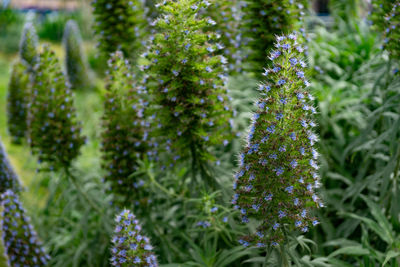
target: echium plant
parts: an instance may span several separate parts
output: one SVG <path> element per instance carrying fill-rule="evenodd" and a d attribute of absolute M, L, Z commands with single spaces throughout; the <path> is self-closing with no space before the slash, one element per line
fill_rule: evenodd
<path fill-rule="evenodd" d="M 235 194 L 232 202 L 235 208 L 239 209 L 244 223 L 248 223 L 250 219 L 255 219 L 259 224 L 256 232 L 249 235 L 239 241 L 245 246 L 254 245 L 261 247 L 282 244 L 285 240 L 285 233 L 297 230 L 307 232 L 310 226 L 318 224 L 317 220 L 313 215 L 313 209 L 322 205 L 320 200 L 314 189 L 319 186 L 318 177 L 318 153 L 313 147 L 317 140 L 317 136 L 312 129 L 315 125 L 311 117 L 316 111 L 312 104 L 313 98 L 306 88 L 309 84 L 305 75 L 306 64 L 302 56 L 304 48 L 297 39 L 297 34 L 277 37 L 276 49 L 270 53 L 271 68 L 265 69 L 266 80 L 259 85 L 261 96 L 257 103 L 258 109 L 254 114 L 247 140 L 247 144 L 240 156 L 240 167 L 236 175 L 234 185 Z"/>
<path fill-rule="evenodd" d="M 229 72 L 240 72 L 243 58 L 242 48 L 243 42 L 242 32 L 240 30 L 240 25 L 242 18 L 241 6 L 242 1 L 236 0 L 212 0 L 210 5 L 204 13 L 216 22 L 208 28 L 221 36 L 220 41 L 223 46 L 222 49 L 222 53 L 227 59 Z"/>
<path fill-rule="evenodd" d="M 37 154 L 40 162 L 46 162 L 51 170 L 56 170 L 62 168 L 67 169 L 70 165 L 73 159 L 77 157 L 81 147 L 84 143 L 85 139 L 81 134 L 81 123 L 77 121 L 76 109 L 73 106 L 73 95 L 63 73 L 59 62 L 54 53 L 48 46 L 44 46 L 35 69 L 31 99 L 28 117 L 29 141 L 33 153 Z"/>
<path fill-rule="evenodd" d="M 390 53 L 391 57 L 392 57 L 396 59 L 400 59 L 400 5 L 400 1 L 396 1 L 398 2 L 394 4 L 392 9 L 390 13 L 386 16 L 386 22 L 385 37 L 384 41 L 385 45 L 384 46 L 386 50 Z"/>
<path fill-rule="evenodd" d="M 92 3 L 93 11 L 95 18 L 95 23 L 94 28 L 99 40 L 99 48 L 107 56 L 111 53 L 113 53 L 118 50 L 123 51 L 125 57 L 131 59 L 136 57 L 141 46 L 142 37 L 144 33 L 143 29 L 145 24 L 145 19 L 143 3 L 139 0 L 117 0 L 113 1 L 103 0 L 94 0 Z"/>
<path fill-rule="evenodd" d="M 120 214 L 116 216 L 116 222 L 115 235 L 112 240 L 114 245 L 111 250 L 112 254 L 111 263 L 113 266 L 128 267 L 133 266 L 150 267 L 154 267 L 158 266 L 157 259 L 153 251 L 153 248 L 148 237 L 141 235 L 142 228 L 135 216 L 128 210 L 123 210 Z"/>
<path fill-rule="evenodd" d="M 2 223 L 2 238 L 5 249 L 5 253 L 9 262 L 9 266 L 35 266 L 39 267 L 46 266 L 50 258 L 49 257 L 44 250 L 31 223 L 29 218 L 18 197 L 12 190 L 8 190 L 1 195 L 1 204 L 3 208 L 1 213 Z"/>
<path fill-rule="evenodd" d="M 30 90 L 30 79 L 29 68 L 27 64 L 22 61 L 18 61 L 14 63 L 8 87 L 7 104 L 7 113 L 8 129 L 14 143 L 18 144 L 22 142 L 26 136 L 27 130 L 27 121 L 28 105 Z"/>
<path fill-rule="evenodd" d="M 29 70 L 29 71 L 33 71 L 34 66 L 37 62 L 39 54 L 38 47 L 38 37 L 35 29 L 33 25 L 33 24 L 28 22 L 24 26 L 21 38 L 19 51 L 20 57 L 20 58 L 28 64 Z"/>
<path fill-rule="evenodd" d="M 386 25 L 385 17 L 389 14 L 397 0 L 372 0 L 372 5 L 371 10 L 370 19 L 372 23 L 372 27 L 378 30 L 384 30 Z"/>
<path fill-rule="evenodd" d="M 265 66 L 265 56 L 273 47 L 276 35 L 287 34 L 301 27 L 301 18 L 304 14 L 305 4 L 308 1 L 300 0 L 284 0 L 280 1 L 272 0 L 249 0 L 243 8 L 243 20 L 245 31 L 245 37 L 249 38 L 248 47 L 250 51 L 249 59 L 252 64 L 250 68 L 257 73 Z"/>
<path fill-rule="evenodd" d="M 147 144 L 146 139 L 148 135 L 146 128 L 149 127 L 144 119 L 144 110 L 145 104 L 140 95 L 146 91 L 141 87 L 136 85 L 134 79 L 130 65 L 120 51 L 112 54 L 108 63 L 109 67 L 107 74 L 106 89 L 107 91 L 104 106 L 104 114 L 102 120 L 104 130 L 102 134 L 103 168 L 107 171 L 105 180 L 110 182 L 112 191 L 123 196 L 130 196 L 135 197 L 135 192 L 139 187 L 143 185 L 143 181 L 137 181 L 129 176 L 137 170 L 138 165 L 137 161 L 142 158 L 147 149 Z"/>
<path fill-rule="evenodd" d="M 9 160 L 4 146 L 0 138 L 0 193 L 3 193 L 9 189 L 10 189 L 16 192 L 16 191 L 20 191 L 20 182 L 17 175 L 14 170 Z"/>
<path fill-rule="evenodd" d="M 176 1 L 166 0 L 157 5 L 163 14 L 154 22 L 158 32 L 153 38 L 149 51 L 145 54 L 150 62 L 142 68 L 149 74 L 148 85 L 152 98 L 152 104 L 151 109 L 154 125 L 152 134 L 161 139 L 172 161 L 176 162 L 192 158 L 194 166 L 199 166 L 203 163 L 214 160 L 208 148 L 215 145 L 227 145 L 231 137 L 232 119 L 233 111 L 229 104 L 226 87 L 225 69 L 224 64 L 228 62 L 224 56 L 212 56 L 211 53 L 224 46 L 216 41 L 217 37 L 214 32 L 205 32 L 204 29 L 216 23 L 212 19 L 200 17 L 199 11 L 209 5 L 209 1 L 187 0 Z"/>
<path fill-rule="evenodd" d="M 66 24 L 64 31 L 63 42 L 64 47 L 65 51 L 65 61 L 67 76 L 70 83 L 72 89 L 84 89 L 90 87 L 89 70 L 82 42 L 82 39 L 79 28 L 76 22 L 70 19 Z"/>

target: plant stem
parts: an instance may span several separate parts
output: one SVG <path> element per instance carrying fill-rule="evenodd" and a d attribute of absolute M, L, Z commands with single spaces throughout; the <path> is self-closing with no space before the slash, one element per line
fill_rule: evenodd
<path fill-rule="evenodd" d="M 83 191 L 75 176 L 72 175 L 68 168 L 65 168 L 65 173 L 68 179 L 70 179 L 79 193 L 88 203 L 88 204 L 100 214 L 102 214 L 102 212 L 100 208 L 95 204 L 87 194 L 87 193 Z"/>
<path fill-rule="evenodd" d="M 174 193 L 172 193 L 166 188 L 156 181 L 156 180 L 153 173 L 148 171 L 147 174 L 151 182 L 152 183 L 162 191 L 168 195 L 173 197 L 177 197 L 179 198 L 180 196 Z"/>
<path fill-rule="evenodd" d="M 286 258 L 285 247 L 283 243 L 281 246 L 280 244 L 280 250 L 281 266 L 284 267 L 289 267 L 289 263 L 287 257 Z"/>

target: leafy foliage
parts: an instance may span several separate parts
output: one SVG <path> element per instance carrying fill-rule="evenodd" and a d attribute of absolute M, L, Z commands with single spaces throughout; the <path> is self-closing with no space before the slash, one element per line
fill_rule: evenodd
<path fill-rule="evenodd" d="M 201 8 L 205 8 L 209 3 L 205 1 L 185 0 L 176 2 L 167 0 L 159 4 L 159 9 L 163 11 L 164 15 L 155 21 L 158 32 L 154 37 L 148 53 L 145 54 L 150 63 L 142 68 L 149 74 L 148 87 L 153 99 L 150 111 L 153 117 L 153 135 L 161 140 L 156 140 L 163 144 L 173 162 L 180 162 L 191 157 L 195 166 L 200 167 L 210 160 L 214 160 L 208 148 L 217 145 L 228 145 L 231 137 L 231 128 L 229 123 L 233 112 L 228 103 L 228 98 L 226 90 L 226 78 L 224 74 L 224 64 L 227 58 L 211 55 L 222 45 L 214 42 L 216 36 L 213 32 L 205 33 L 204 28 L 216 24 L 214 20 L 201 18 L 198 13 Z"/>
<path fill-rule="evenodd" d="M 2 237 L 5 247 L 5 252 L 8 258 L 10 266 L 46 266 L 49 260 L 49 257 L 44 250 L 41 243 L 38 239 L 37 235 L 30 222 L 30 218 L 26 216 L 26 212 L 19 200 L 18 196 L 12 190 L 8 190 L 1 195 L 1 204 L 4 209 L 1 213 L 2 223 Z"/>
<path fill-rule="evenodd" d="M 146 121 L 144 119 L 144 102 L 140 96 L 146 92 L 141 87 L 136 85 L 132 74 L 130 65 L 124 58 L 121 51 L 112 54 L 110 59 L 106 85 L 107 92 L 104 107 L 104 114 L 102 120 L 104 130 L 102 134 L 103 167 L 107 172 L 105 178 L 111 185 L 111 191 L 129 199 L 138 199 L 138 193 L 143 185 L 143 180 L 136 180 L 131 175 L 137 170 L 138 166 L 137 161 L 145 155 L 148 149 L 146 140 L 148 133 Z"/>
<path fill-rule="evenodd" d="M 84 89 L 90 87 L 89 72 L 86 56 L 82 44 L 82 40 L 80 32 L 78 26 L 75 21 L 69 20 L 66 24 L 64 32 L 63 41 L 64 46 L 65 50 L 65 61 L 67 76 L 72 89 Z"/>
<path fill-rule="evenodd" d="M 29 137 L 29 142 L 33 153 L 38 155 L 40 162 L 47 163 L 49 168 L 56 170 L 62 168 L 67 168 L 71 165 L 71 161 L 78 156 L 80 148 L 84 143 L 85 139 L 81 134 L 81 129 L 80 122 L 77 121 L 75 108 L 73 106 L 73 95 L 66 81 L 59 62 L 54 53 L 48 46 L 44 46 L 39 58 L 34 77 L 32 93 L 28 117 Z"/>
<path fill-rule="evenodd" d="M 8 87 L 7 106 L 8 124 L 8 128 L 9 132 L 13 139 L 13 143 L 21 143 L 25 138 L 27 134 L 27 125 L 28 105 L 31 88 L 29 68 L 26 63 L 19 61 L 14 63 Z"/>
<path fill-rule="evenodd" d="M 107 55 L 121 49 L 127 58 L 131 59 L 136 57 L 141 46 L 141 39 L 143 32 L 144 23 L 145 19 L 143 11 L 142 1 L 136 0 L 119 0 L 111 2 L 106 0 L 94 0 L 92 4 L 96 22 L 94 28 L 99 40 L 99 47 L 102 52 Z"/>

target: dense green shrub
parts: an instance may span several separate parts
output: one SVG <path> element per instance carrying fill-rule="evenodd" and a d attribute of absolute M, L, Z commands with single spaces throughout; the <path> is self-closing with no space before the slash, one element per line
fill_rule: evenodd
<path fill-rule="evenodd" d="M 106 89 L 107 91 L 104 106 L 104 114 L 102 120 L 104 130 L 102 134 L 103 167 L 107 172 L 105 178 L 111 185 L 112 192 L 132 199 L 137 199 L 138 188 L 143 187 L 143 181 L 130 177 L 138 168 L 137 160 L 142 158 L 147 150 L 146 137 L 147 136 L 146 123 L 144 119 L 144 104 L 141 98 L 141 91 L 139 86 L 135 84 L 134 78 L 130 65 L 124 58 L 121 51 L 112 54 L 108 63 L 109 67 L 107 74 Z"/>
<path fill-rule="evenodd" d="M 233 204 L 241 211 L 243 223 L 248 223 L 250 218 L 254 218 L 260 222 L 256 233 L 244 238 L 240 242 L 245 246 L 252 244 L 262 247 L 272 244 L 277 245 L 285 241 L 287 231 L 291 232 L 298 229 L 306 233 L 311 226 L 319 223 L 312 213 L 312 209 L 322 205 L 314 189 L 319 187 L 318 164 L 318 153 L 313 147 L 317 139 L 316 133 L 311 129 L 317 125 L 312 121 L 312 114 L 316 114 L 316 109 L 312 105 L 313 98 L 306 88 L 310 84 L 305 76 L 306 66 L 303 56 L 304 47 L 295 34 L 277 37 L 276 50 L 271 51 L 270 58 L 272 62 L 271 68 L 265 70 L 266 80 L 258 86 L 262 96 L 257 103 L 259 109 L 254 115 L 247 140 L 247 144 L 240 157 L 240 168 L 236 175 L 236 180 L 234 185 L 235 193 Z"/>
<path fill-rule="evenodd" d="M 8 129 L 14 143 L 21 143 L 26 136 L 27 132 L 27 122 L 28 106 L 29 98 L 31 87 L 29 70 L 27 64 L 22 61 L 18 61 L 13 64 L 10 80 L 8 86 L 7 105 L 7 109 Z"/>
<path fill-rule="evenodd" d="M 143 33 L 143 28 L 145 24 L 145 18 L 143 5 L 142 1 L 136 0 L 117 0 L 112 2 L 105 0 L 94 0 L 92 4 L 96 22 L 94 26 L 99 42 L 99 47 L 102 52 L 107 55 L 116 51 L 119 50 L 123 51 L 125 57 L 131 59 L 136 57 L 141 47 L 141 41 Z"/>
<path fill-rule="evenodd" d="M 32 71 L 34 67 L 38 60 L 38 37 L 35 29 L 32 23 L 26 23 L 24 26 L 20 43 L 20 58 L 25 61 L 28 65 L 30 71 Z"/>
<path fill-rule="evenodd" d="M 82 42 L 82 38 L 77 24 L 74 20 L 70 20 L 66 23 L 65 27 L 63 39 L 63 43 L 65 51 L 65 61 L 67 76 L 70 83 L 72 89 L 84 89 L 90 86 L 89 74 L 89 70 L 86 56 L 84 50 Z"/>
<path fill-rule="evenodd" d="M 385 45 L 385 49 L 387 49 L 392 57 L 396 59 L 400 59 L 400 41 L 399 43 L 400 37 L 400 1 L 397 1 L 393 6 L 392 10 L 388 13 L 386 19 L 385 40 L 384 39 Z"/>
<path fill-rule="evenodd" d="M 251 0 L 246 3 L 243 8 L 243 26 L 245 31 L 244 36 L 249 38 L 248 46 L 250 50 L 249 59 L 251 63 L 251 69 L 256 73 L 265 66 L 266 59 L 266 55 L 271 48 L 272 50 L 276 35 L 287 34 L 297 29 L 301 26 L 300 19 L 304 14 L 304 8 L 307 1 L 299 0 L 285 0 L 281 1 L 269 0 Z"/>
<path fill-rule="evenodd" d="M 224 56 L 211 56 L 209 52 L 218 50 L 219 45 L 216 41 L 216 34 L 211 32 L 205 33 L 204 29 L 216 23 L 212 19 L 199 16 L 199 10 L 210 4 L 206 1 L 184 0 L 175 2 L 168 0 L 157 4 L 164 15 L 157 19 L 155 24 L 158 32 L 153 39 L 147 57 L 150 63 L 142 68 L 150 75 L 147 81 L 153 104 L 150 109 L 153 119 L 152 134 L 161 139 L 159 140 L 169 154 L 171 165 L 191 158 L 194 166 L 202 168 L 206 162 L 215 160 L 209 148 L 216 145 L 228 145 L 231 138 L 233 120 L 231 120 L 233 111 L 229 105 L 226 89 L 226 78 L 224 74 L 224 65 L 227 61 Z"/>
<path fill-rule="evenodd" d="M 4 210 L 1 211 L 2 225 L 2 238 L 5 248 L 5 253 L 8 258 L 10 266 L 46 266 L 49 259 L 49 257 L 44 250 L 41 243 L 38 239 L 37 235 L 30 222 L 30 218 L 26 216 L 26 212 L 21 203 L 17 195 L 11 190 L 8 190 L 1 195 L 1 204 Z"/>
<path fill-rule="evenodd" d="M 28 117 L 29 141 L 33 153 L 38 155 L 39 161 L 47 163 L 50 169 L 68 168 L 71 164 L 72 160 L 78 156 L 80 148 L 86 139 L 81 135 L 81 126 L 76 117 L 76 112 L 73 106 L 73 95 L 63 73 L 59 62 L 54 53 L 48 46 L 44 46 L 39 58 L 34 77 L 31 100 Z"/>
<path fill-rule="evenodd" d="M 152 253 L 153 248 L 148 237 L 143 236 L 141 232 L 142 228 L 135 216 L 128 210 L 123 210 L 116 218 L 115 234 L 112 241 L 114 245 L 112 249 L 112 255 L 111 262 L 113 266 L 129 267 L 132 266 L 143 266 L 154 267 L 158 266 L 157 259 L 153 252 Z"/>
<path fill-rule="evenodd" d="M 8 158 L 8 156 L 5 150 L 5 148 L 1 140 L 0 141 L 0 193 L 3 193 L 9 189 L 14 191 L 15 192 L 19 191 L 21 186 L 17 175 L 12 167 Z"/>

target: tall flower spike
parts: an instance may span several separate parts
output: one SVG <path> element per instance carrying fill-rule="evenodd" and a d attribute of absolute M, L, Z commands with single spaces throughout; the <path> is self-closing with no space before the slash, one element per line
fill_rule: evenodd
<path fill-rule="evenodd" d="M 17 175 L 11 165 L 1 139 L 0 140 L 0 193 L 4 193 L 6 190 L 10 189 L 14 191 L 20 191 L 20 182 Z"/>
<path fill-rule="evenodd" d="M 27 131 L 27 112 L 30 90 L 31 90 L 30 77 L 27 64 L 22 61 L 19 61 L 13 64 L 12 70 L 11 77 L 9 82 L 7 100 L 7 112 L 8 128 L 9 132 L 12 137 L 12 141 L 17 144 L 21 143 L 24 139 L 26 135 Z"/>
<path fill-rule="evenodd" d="M 258 246 L 275 245 L 284 241 L 285 236 L 284 231 L 293 231 L 297 229 L 306 233 L 311 226 L 319 223 L 312 214 L 312 210 L 322 205 L 321 201 L 314 190 L 319 186 L 318 177 L 318 154 L 313 147 L 318 138 L 312 129 L 315 125 L 311 118 L 316 111 L 311 102 L 313 98 L 306 88 L 309 84 L 304 73 L 306 65 L 302 56 L 303 52 L 302 43 L 298 42 L 296 34 L 277 37 L 276 49 L 271 52 L 271 68 L 265 70 L 265 81 L 259 85 L 261 96 L 257 104 L 258 110 L 254 115 L 246 146 L 240 157 L 240 168 L 236 175 L 234 185 L 235 195 L 232 202 L 242 215 L 242 221 L 246 223 L 252 218 L 259 222 L 257 232 L 243 238 L 240 242 L 245 246 L 252 244 Z"/>
<path fill-rule="evenodd" d="M 243 22 L 246 29 L 245 36 L 250 39 L 248 44 L 250 51 L 249 59 L 252 63 L 252 68 L 254 72 L 258 73 L 260 69 L 265 66 L 265 56 L 273 47 L 275 40 L 275 35 L 282 34 L 282 33 L 287 34 L 299 28 L 301 20 L 300 19 L 304 14 L 304 0 L 284 0 L 280 1 L 272 0 L 250 0 L 243 8 L 244 17 Z"/>
<path fill-rule="evenodd" d="M 32 23 L 26 23 L 24 26 L 21 38 L 20 45 L 20 51 L 19 49 L 20 58 L 25 61 L 28 65 L 29 66 L 29 70 L 32 71 L 38 59 L 38 37 L 35 29 Z"/>
<path fill-rule="evenodd" d="M 385 37 L 384 41 L 385 45 L 384 45 L 386 50 L 388 51 L 393 58 L 400 59 L 400 41 L 399 43 L 400 37 L 400 1 L 396 1 L 398 2 L 394 4 L 392 9 L 390 13 L 386 16 L 386 22 Z"/>
<path fill-rule="evenodd" d="M 66 24 L 64 32 L 63 41 L 65 52 L 65 62 L 68 79 L 71 85 L 71 89 L 84 89 L 90 87 L 89 70 L 87 60 L 84 52 L 81 35 L 77 24 L 74 20 L 69 20 Z"/>
<path fill-rule="evenodd" d="M 50 258 L 49 257 L 44 250 L 41 243 L 38 239 L 37 234 L 30 223 L 30 219 L 27 215 L 17 195 L 11 190 L 8 190 L 1 195 L 1 202 L 3 209 L 1 213 L 2 223 L 2 236 L 5 249 L 5 253 L 7 256 L 10 266 L 46 266 Z"/>
<path fill-rule="evenodd" d="M 204 13 L 216 22 L 214 25 L 210 25 L 208 29 L 215 32 L 221 36 L 220 41 L 221 45 L 223 46 L 221 50 L 222 54 L 226 57 L 229 73 L 240 72 L 243 58 L 244 56 L 242 52 L 243 38 L 240 29 L 240 25 L 242 18 L 242 14 L 241 10 L 242 2 L 238 0 L 211 0 L 211 4 Z"/>
<path fill-rule="evenodd" d="M 134 78 L 130 66 L 123 56 L 121 51 L 112 54 L 108 63 L 109 67 L 106 85 L 107 92 L 104 107 L 105 112 L 102 119 L 104 131 L 102 132 L 103 167 L 107 172 L 105 179 L 111 183 L 111 188 L 114 193 L 122 195 L 126 197 L 136 197 L 137 188 L 143 185 L 143 181 L 137 181 L 129 176 L 136 171 L 138 166 L 137 160 L 141 158 L 147 149 L 146 143 L 147 133 L 146 131 L 147 125 L 144 119 L 144 102 L 141 98 L 141 94 L 145 93 L 144 88 L 134 85 Z"/>
<path fill-rule="evenodd" d="M 156 20 L 156 26 L 159 32 L 153 37 L 149 52 L 146 54 L 150 64 L 142 67 L 149 73 L 148 83 L 153 105 L 152 109 L 155 125 L 153 134 L 161 139 L 172 160 L 176 162 L 190 158 L 203 162 L 213 158 L 208 148 L 214 145 L 227 145 L 231 137 L 230 123 L 233 112 L 229 104 L 226 87 L 226 78 L 223 74 L 225 58 L 221 56 L 210 56 L 210 49 L 218 50 L 220 46 L 216 39 L 216 34 L 211 32 L 205 34 L 204 29 L 216 23 L 210 18 L 201 18 L 198 12 L 209 5 L 209 1 L 186 0 L 178 1 L 166 0 L 159 3 L 158 7 L 165 14 Z"/>
<path fill-rule="evenodd" d="M 69 167 L 73 159 L 77 157 L 81 147 L 84 143 L 85 139 L 81 134 L 81 123 L 77 121 L 75 108 L 73 106 L 73 95 L 63 73 L 59 62 L 54 53 L 48 46 L 44 46 L 43 50 L 40 54 L 39 61 L 35 69 L 31 100 L 28 117 L 29 141 L 33 153 L 38 155 L 40 162 L 46 162 L 51 170 L 56 169 Z"/>
<path fill-rule="evenodd" d="M 141 0 L 116 0 L 112 1 L 106 0 L 94 0 L 92 3 L 93 11 L 95 18 L 95 23 L 94 27 L 99 41 L 99 48 L 107 56 L 111 53 L 113 53 L 118 50 L 123 51 L 125 56 L 130 59 L 135 58 L 141 46 L 141 42 L 144 32 L 145 18 L 143 4 Z"/>
<path fill-rule="evenodd" d="M 385 29 L 386 23 L 385 19 L 392 9 L 397 0 L 372 0 L 371 7 L 372 5 L 371 11 L 370 18 L 372 25 L 373 28 L 379 31 L 383 31 Z"/>
<path fill-rule="evenodd" d="M 158 263 L 149 239 L 141 234 L 142 228 L 135 216 L 128 210 L 123 210 L 120 214 L 116 216 L 116 222 L 115 235 L 112 240 L 114 245 L 111 251 L 112 253 L 111 264 L 114 266 L 126 267 L 135 266 L 140 266 L 157 267 Z"/>

